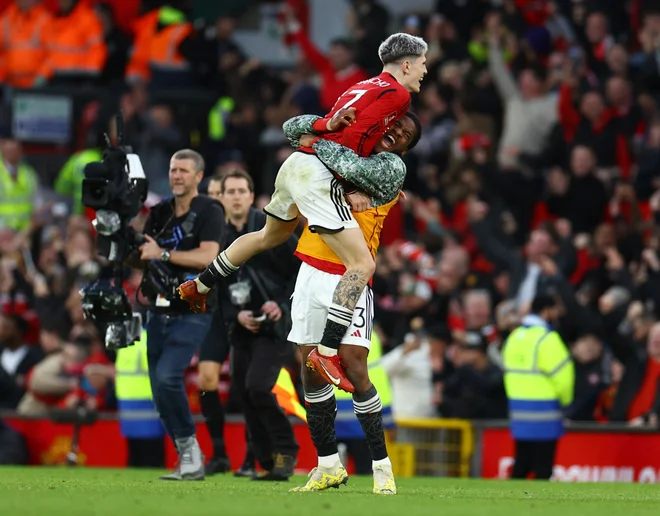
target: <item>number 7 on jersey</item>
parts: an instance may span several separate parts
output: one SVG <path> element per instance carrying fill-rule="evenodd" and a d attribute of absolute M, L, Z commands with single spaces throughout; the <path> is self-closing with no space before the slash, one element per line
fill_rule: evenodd
<path fill-rule="evenodd" d="M 344 94 L 339 98 L 343 98 L 349 95 L 354 95 L 354 97 L 346 102 L 340 109 L 345 109 L 349 107 L 360 99 L 363 95 L 367 93 L 368 90 L 351 90 Z"/>

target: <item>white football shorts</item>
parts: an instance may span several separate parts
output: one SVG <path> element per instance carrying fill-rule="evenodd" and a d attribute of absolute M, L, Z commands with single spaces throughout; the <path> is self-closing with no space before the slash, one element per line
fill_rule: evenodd
<path fill-rule="evenodd" d="M 346 229 L 359 227 L 351 212 L 351 208 L 344 197 L 344 190 L 341 183 L 315 155 L 297 151 L 285 160 L 278 172 L 275 182 L 275 190 L 268 205 L 264 207 L 264 212 L 273 217 L 286 222 L 296 220 L 301 214 L 307 219 L 310 230 L 314 232 L 321 230 L 332 233 Z"/>
<path fill-rule="evenodd" d="M 287 340 L 300 345 L 316 346 L 320 343 L 324 330 L 328 313 L 328 308 L 331 304 L 335 289 L 342 276 L 321 271 L 303 262 L 300 267 L 292 299 L 291 315 L 292 319 L 292 327 Z M 369 349 L 371 341 L 374 314 L 373 293 L 371 288 L 367 286 L 358 301 L 353 316 L 352 322 L 341 344 L 364 346 Z"/>

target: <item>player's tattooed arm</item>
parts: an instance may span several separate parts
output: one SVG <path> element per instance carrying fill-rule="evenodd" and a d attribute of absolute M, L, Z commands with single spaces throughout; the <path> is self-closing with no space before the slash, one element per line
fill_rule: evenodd
<path fill-rule="evenodd" d="M 390 202 L 396 197 L 403 185 L 406 174 L 406 166 L 402 159 L 394 153 L 383 152 L 375 154 L 367 158 L 362 158 L 350 149 L 335 142 L 319 139 L 314 143 L 313 147 L 319 159 L 332 170 L 336 171 L 341 177 L 353 184 L 372 198 L 372 207 L 381 206 Z"/>
<path fill-rule="evenodd" d="M 322 117 L 315 115 L 299 115 L 301 116 L 294 117 L 284 122 L 283 127 L 284 132 L 291 145 L 295 148 L 301 147 L 299 140 L 302 135 L 307 134 L 318 134 L 314 131 L 313 126 L 314 123 Z"/>

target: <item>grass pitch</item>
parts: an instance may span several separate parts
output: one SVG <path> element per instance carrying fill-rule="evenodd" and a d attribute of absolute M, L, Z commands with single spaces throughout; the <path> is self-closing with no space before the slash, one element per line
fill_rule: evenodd
<path fill-rule="evenodd" d="M 165 482 L 156 480 L 161 471 L 145 470 L 34 467 L 30 468 L 0 468 L 0 516 L 110 515 L 115 516 L 143 515 L 156 516 L 248 515 L 253 516 L 336 516 L 369 515 L 424 516 L 428 515 L 455 516 L 481 515 L 496 516 L 636 516 L 660 514 L 660 486 L 640 484 L 582 484 L 416 478 L 398 480 L 399 495 L 379 496 L 371 493 L 372 481 L 370 477 L 351 477 L 347 486 L 320 493 L 288 493 L 288 488 L 305 482 L 306 477 L 296 477 L 287 483 L 260 483 L 227 475 L 213 476 L 202 482 Z"/>

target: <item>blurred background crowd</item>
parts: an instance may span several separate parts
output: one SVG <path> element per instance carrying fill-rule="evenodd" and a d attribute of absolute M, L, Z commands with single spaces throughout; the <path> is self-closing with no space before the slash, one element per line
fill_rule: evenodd
<path fill-rule="evenodd" d="M 393 410 L 398 416 L 503 419 L 507 416 L 500 357 L 501 344 L 539 293 L 551 293 L 562 300 L 563 314 L 558 326 L 576 362 L 575 399 L 567 418 L 578 421 L 616 421 L 638 426 L 656 426 L 660 407 L 660 49 L 660 1 L 645 0 L 428 0 L 394 11 L 391 2 L 375 0 L 332 1 L 332 9 L 345 30 L 320 48 L 310 27 L 310 3 L 301 0 L 235 3 L 237 7 L 214 13 L 212 2 L 200 19 L 192 2 L 116 2 L 15 0 L 0 16 L 0 79 L 3 83 L 0 181 L 0 407 L 36 415 L 50 406 L 74 406 L 82 399 L 93 407 L 113 410 L 112 363 L 95 329 L 83 319 L 77 290 L 105 270 L 95 253 L 93 232 L 79 199 L 83 165 L 100 158 L 103 131 L 111 130 L 111 115 L 120 107 L 126 119 L 126 137 L 143 162 L 152 193 L 147 204 L 169 194 L 168 164 L 171 153 L 185 146 L 204 154 L 208 176 L 239 168 L 253 175 L 258 206 L 267 203 L 279 165 L 292 152 L 280 127 L 287 118 L 304 113 L 324 114 L 348 86 L 380 71 L 376 47 L 390 32 L 403 31 L 424 37 L 429 44 L 427 77 L 412 106 L 423 121 L 424 134 L 417 148 L 407 156 L 406 198 L 387 217 L 375 277 L 376 321 L 387 353 L 383 359 L 393 387 Z M 29 92 L 64 93 L 73 99 L 70 141 L 38 142 L 26 116 L 17 121 Z M 268 13 L 269 35 L 292 59 L 287 67 L 247 53 L 236 36 L 237 27 L 254 22 L 254 12 Z M 133 272 L 126 286 L 132 296 L 140 282 L 140 272 Z"/>

